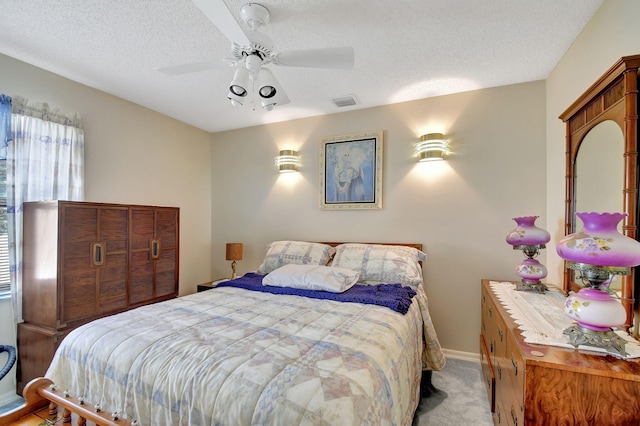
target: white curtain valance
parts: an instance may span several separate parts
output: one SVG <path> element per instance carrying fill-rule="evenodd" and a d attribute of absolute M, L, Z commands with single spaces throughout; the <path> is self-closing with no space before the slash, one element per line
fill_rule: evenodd
<path fill-rule="evenodd" d="M 19 96 L 12 96 L 12 113 L 15 114 L 37 118 L 50 122 L 67 126 L 79 128 L 82 128 L 80 114 L 76 113 L 68 113 L 56 108 L 51 108 L 46 102 L 31 102 L 27 99 Z"/>

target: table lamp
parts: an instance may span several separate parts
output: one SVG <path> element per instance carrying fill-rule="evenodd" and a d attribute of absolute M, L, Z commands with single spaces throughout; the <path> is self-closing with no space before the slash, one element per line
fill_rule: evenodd
<path fill-rule="evenodd" d="M 556 246 L 557 254 L 566 261 L 565 267 L 576 271 L 576 278 L 581 280 L 584 287 L 566 299 L 564 309 L 566 315 L 577 323 L 564 330 L 564 334 L 568 335 L 572 345 L 576 348 L 583 344 L 603 348 L 609 352 L 626 355 L 625 346 L 626 341 L 612 330 L 625 323 L 626 311 L 619 301 L 617 295 L 608 288 L 615 275 L 629 275 L 633 266 L 640 265 L 640 243 L 618 232 L 617 225 L 628 214 L 624 213 L 575 213 L 583 222 L 584 228 L 578 232 L 566 236 Z"/>
<path fill-rule="evenodd" d="M 506 236 L 506 242 L 513 246 L 513 250 L 522 250 L 526 258 L 516 267 L 516 275 L 521 278 L 521 282 L 516 285 L 516 290 L 523 291 L 535 291 L 543 293 L 547 288 L 540 280 L 547 276 L 547 268 L 534 258 L 539 255 L 539 250 L 546 248 L 545 244 L 550 241 L 550 234 L 545 230 L 536 226 L 534 221 L 540 216 L 525 216 L 512 218 L 517 224 L 516 228 L 509 232 Z"/>
<path fill-rule="evenodd" d="M 226 243 L 226 261 L 232 261 L 231 268 L 232 266 L 232 274 L 231 279 L 236 279 L 236 261 L 242 260 L 243 250 L 243 243 Z"/>

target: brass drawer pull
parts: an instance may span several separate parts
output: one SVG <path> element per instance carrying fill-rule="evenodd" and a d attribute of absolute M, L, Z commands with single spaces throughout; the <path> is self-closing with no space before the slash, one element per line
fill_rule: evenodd
<path fill-rule="evenodd" d="M 517 377 L 518 371 L 518 365 L 513 356 L 513 354 L 512 353 L 511 358 L 512 364 L 515 370 L 515 374 Z"/>
<path fill-rule="evenodd" d="M 94 243 L 92 246 L 92 257 L 93 265 L 96 266 L 100 266 L 104 264 L 104 245 L 101 243 Z"/>
<path fill-rule="evenodd" d="M 498 334 L 500 338 L 501 343 L 503 340 L 503 332 L 501 328 L 502 327 L 498 327 Z"/>
<path fill-rule="evenodd" d="M 488 310 L 489 316 L 492 317 L 492 312 L 493 314 L 492 310 L 492 307 L 489 307 Z"/>
<path fill-rule="evenodd" d="M 511 415 L 513 423 L 516 426 L 518 425 L 518 421 L 517 416 L 515 410 L 515 409 L 512 405 L 511 407 Z"/>
<path fill-rule="evenodd" d="M 152 239 L 154 240 L 151 240 L 151 258 L 154 259 L 158 259 L 160 255 L 160 240 L 156 239 Z"/>

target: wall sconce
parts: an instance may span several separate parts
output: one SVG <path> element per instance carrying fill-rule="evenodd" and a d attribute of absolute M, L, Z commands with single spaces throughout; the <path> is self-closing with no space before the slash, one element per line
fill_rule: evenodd
<path fill-rule="evenodd" d="M 301 163 L 300 158 L 297 151 L 291 150 L 281 150 L 278 155 L 275 159 L 275 164 L 278 169 L 279 173 L 292 172 L 297 171 Z"/>
<path fill-rule="evenodd" d="M 420 162 L 444 160 L 445 155 L 450 153 L 448 141 L 442 133 L 429 133 L 420 137 L 420 141 L 415 146 L 415 152 L 418 157 Z"/>
<path fill-rule="evenodd" d="M 226 261 L 232 261 L 231 268 L 232 266 L 232 274 L 231 279 L 236 279 L 236 261 L 242 260 L 243 252 L 243 243 L 226 243 Z"/>

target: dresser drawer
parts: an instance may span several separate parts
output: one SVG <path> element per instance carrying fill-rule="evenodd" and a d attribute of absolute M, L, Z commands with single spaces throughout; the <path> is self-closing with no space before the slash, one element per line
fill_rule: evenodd
<path fill-rule="evenodd" d="M 504 356 L 506 352 L 505 327 L 504 322 L 500 317 L 497 309 L 493 301 L 487 294 L 485 289 L 483 289 L 483 305 L 481 323 L 481 328 L 484 339 L 491 362 L 494 367 L 497 365 L 497 359 Z"/>
<path fill-rule="evenodd" d="M 492 413 L 495 412 L 495 374 L 493 366 L 490 360 L 488 350 L 483 336 L 481 333 L 480 338 L 480 358 L 483 378 L 487 393 Z"/>
<path fill-rule="evenodd" d="M 508 411 L 509 424 L 520 425 L 524 424 L 525 372 L 525 363 L 522 354 L 516 341 L 512 334 L 508 332 L 507 337 L 507 350 L 503 369 L 504 381 L 508 389 L 507 400 L 505 407 Z"/>

